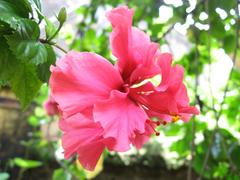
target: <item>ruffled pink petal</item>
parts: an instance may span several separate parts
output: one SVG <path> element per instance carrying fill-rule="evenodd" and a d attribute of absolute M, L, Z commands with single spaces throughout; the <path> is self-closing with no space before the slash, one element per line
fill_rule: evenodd
<path fill-rule="evenodd" d="M 128 47 L 129 41 L 131 34 L 131 27 L 133 14 L 133 10 L 128 9 L 128 7 L 126 6 L 122 6 L 117 8 L 116 8 L 107 13 L 107 17 L 108 19 L 111 23 L 113 27 L 113 32 L 111 33 L 110 40 L 112 52 L 114 56 L 115 56 L 122 61 L 120 61 L 120 66 L 125 66 L 125 61 L 128 57 Z"/>
<path fill-rule="evenodd" d="M 109 95 L 111 90 L 119 88 L 123 83 L 120 75 L 109 62 L 102 57 L 93 53 L 85 53 L 87 52 L 80 53 L 74 52 L 70 52 L 62 59 L 58 61 L 56 67 L 51 67 L 52 74 L 50 80 L 50 85 L 53 97 L 60 107 L 63 112 L 63 117 L 68 116 L 78 112 L 92 105 L 99 100 L 106 99 Z"/>
<path fill-rule="evenodd" d="M 147 67 L 143 65 L 139 65 L 133 72 L 130 78 L 130 84 L 137 84 L 145 80 L 146 79 L 151 78 L 156 75 L 159 74 L 161 74 L 161 69 L 157 66 L 153 66 L 155 65 L 148 67 Z"/>
<path fill-rule="evenodd" d="M 127 151 L 130 147 L 132 137 L 135 137 L 135 132 L 144 133 L 145 131 L 145 122 L 148 118 L 144 110 L 139 107 L 129 99 L 128 100 L 127 94 L 116 91 L 112 91 L 109 99 L 103 101 L 96 104 L 94 108 L 94 120 L 100 123 L 104 130 L 104 138 L 112 137 L 116 139 L 116 143 L 113 150 L 120 151 Z"/>
<path fill-rule="evenodd" d="M 132 26 L 133 10 L 128 9 L 125 5 L 120 7 L 116 8 L 109 12 L 107 16 L 113 27 L 113 31 L 110 37 L 111 48 L 113 53 L 118 59 L 117 66 L 122 75 L 124 80 L 129 80 L 132 73 L 135 69 L 140 64 L 146 67 L 146 66 L 150 69 L 154 60 L 154 56 L 157 50 L 158 46 L 156 43 L 152 43 L 149 36 L 142 31 Z M 135 73 L 134 77 L 131 77 L 131 82 L 139 79 Z M 150 70 L 150 74 L 152 73 Z M 139 74 L 141 73 L 136 73 Z"/>
<path fill-rule="evenodd" d="M 172 93 L 176 93 L 179 89 L 183 83 L 184 68 L 182 66 L 178 65 L 177 65 L 173 67 L 171 71 L 170 78 L 169 76 L 168 88 L 167 90 Z"/>
<path fill-rule="evenodd" d="M 136 67 L 135 65 L 133 70 L 131 70 L 130 83 L 131 84 L 135 84 L 140 82 L 148 78 L 150 78 L 158 74 L 161 74 L 161 69 L 158 64 L 155 58 L 154 58 L 156 51 L 157 53 L 158 45 L 154 43 L 152 43 L 147 47 L 144 48 L 148 48 L 145 55 L 143 55 L 144 52 L 145 51 L 140 48 L 135 51 L 141 50 L 142 52 L 143 57 L 142 55 L 141 57 L 137 56 L 135 60 L 137 63 Z M 134 57 L 131 58 L 134 59 Z M 139 53 L 141 53 L 140 51 Z M 138 62 L 139 61 L 141 62 Z"/>
<path fill-rule="evenodd" d="M 163 119 L 168 122 L 172 122 L 172 115 L 179 115 L 185 121 L 189 120 L 192 114 L 198 114 L 198 110 L 194 107 L 189 106 L 189 99 L 187 93 L 186 87 L 183 83 L 183 77 L 184 71 L 182 67 L 177 65 L 171 68 L 171 60 L 170 56 L 166 54 L 162 60 L 166 60 L 165 64 L 162 62 L 158 64 L 162 69 L 162 80 L 161 84 L 157 87 L 155 87 L 149 82 L 139 87 L 135 88 L 130 88 L 130 97 L 143 106 L 150 117 L 158 117 L 159 119 Z"/>
<path fill-rule="evenodd" d="M 161 77 L 162 75 L 161 83 L 157 89 L 159 91 L 164 91 L 168 88 L 168 84 L 171 72 L 172 66 L 171 68 L 172 60 L 172 55 L 168 53 L 161 53 L 158 51 L 155 56 L 156 59 L 158 64 L 161 69 Z"/>
<path fill-rule="evenodd" d="M 82 147 L 78 149 L 77 154 L 78 154 L 78 158 L 82 166 L 86 169 L 92 171 L 94 170 L 97 163 L 100 157 L 104 150 L 105 146 L 102 140 L 98 141 L 96 141 L 92 143 Z M 110 138 L 109 139 L 110 143 L 112 142 Z"/>
<path fill-rule="evenodd" d="M 138 149 L 140 149 L 144 144 L 148 142 L 151 136 L 154 132 L 153 128 L 147 123 L 145 123 L 145 132 L 143 133 L 138 133 L 137 131 L 136 135 L 132 141 L 132 144 Z"/>
<path fill-rule="evenodd" d="M 83 167 L 89 170 L 94 170 L 94 169 L 99 158 L 105 147 L 106 146 L 113 147 L 115 142 L 113 138 L 103 138 L 103 130 L 99 123 L 92 122 L 92 119 L 88 119 L 88 115 L 78 113 L 66 119 L 60 120 L 60 128 L 63 130 L 62 143 L 64 150 L 64 155 L 67 159 L 76 154 L 78 154 L 78 157 Z"/>

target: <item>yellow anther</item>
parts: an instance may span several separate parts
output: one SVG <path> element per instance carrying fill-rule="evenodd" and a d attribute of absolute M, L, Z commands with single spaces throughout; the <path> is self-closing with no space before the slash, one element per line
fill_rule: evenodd
<path fill-rule="evenodd" d="M 172 118 L 172 122 L 177 122 L 180 118 L 180 116 L 178 115 L 173 115 Z"/>

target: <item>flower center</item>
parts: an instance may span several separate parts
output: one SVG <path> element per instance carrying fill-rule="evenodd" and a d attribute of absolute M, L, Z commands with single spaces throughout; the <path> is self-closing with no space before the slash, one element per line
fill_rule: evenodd
<path fill-rule="evenodd" d="M 131 88 L 137 88 L 148 83 L 149 82 L 150 82 L 156 87 L 160 85 L 162 78 L 163 77 L 159 74 L 156 75 L 150 78 L 144 80 L 139 83 L 135 84 L 132 85 Z"/>
<path fill-rule="evenodd" d="M 172 115 L 172 122 L 178 122 L 176 121 L 180 120 L 181 117 L 178 115 Z"/>
<path fill-rule="evenodd" d="M 129 92 L 130 85 L 128 84 L 123 84 L 120 90 L 120 91 L 125 93 Z"/>

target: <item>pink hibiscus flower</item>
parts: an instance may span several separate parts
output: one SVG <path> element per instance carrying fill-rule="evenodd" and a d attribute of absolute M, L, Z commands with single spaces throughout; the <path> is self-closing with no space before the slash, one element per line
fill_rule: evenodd
<path fill-rule="evenodd" d="M 62 140 L 66 159 L 77 153 L 82 165 L 89 170 L 93 170 L 104 148 L 115 151 L 122 152 L 129 150 L 131 144 L 139 148 L 147 141 L 153 133 L 160 135 L 154 128 L 158 125 L 182 119 L 186 121 L 194 114 L 200 113 L 195 107 L 189 106 L 189 101 L 186 89 L 183 83 L 183 68 L 177 65 L 172 67 L 172 58 L 170 54 L 162 54 L 158 49 L 158 44 L 151 42 L 149 36 L 132 25 L 133 10 L 129 9 L 125 6 L 114 9 L 107 14 L 107 16 L 112 25 L 113 29 L 110 38 L 110 42 L 113 55 L 118 59 L 116 66 L 114 66 L 105 59 L 97 54 L 85 52 L 70 52 L 63 58 L 56 63 L 56 66 L 51 67 L 52 74 L 50 80 L 50 85 L 52 96 L 58 105 L 61 112 L 61 116 L 60 127 L 63 132 L 63 136 Z M 157 84 L 153 83 L 152 78 L 161 76 Z M 151 120 L 154 117 L 159 119 L 155 121 Z"/>
<path fill-rule="evenodd" d="M 43 105 L 46 112 L 48 116 L 53 116 L 58 114 L 59 112 L 58 105 L 51 95 L 50 95 L 46 102 L 44 102 L 44 105 Z"/>

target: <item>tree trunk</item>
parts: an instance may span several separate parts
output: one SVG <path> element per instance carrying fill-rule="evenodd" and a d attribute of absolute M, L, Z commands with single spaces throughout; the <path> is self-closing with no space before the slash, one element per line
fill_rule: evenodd
<path fill-rule="evenodd" d="M 29 126 L 28 126 L 27 122 L 27 118 L 29 114 L 29 110 L 25 112 L 22 111 L 20 105 L 15 96 L 11 91 L 9 88 L 2 88 L 0 91 L 0 171 L 5 168 L 7 160 L 14 157 L 23 155 L 24 151 L 24 147 L 20 144 L 21 141 L 27 139 Z"/>

